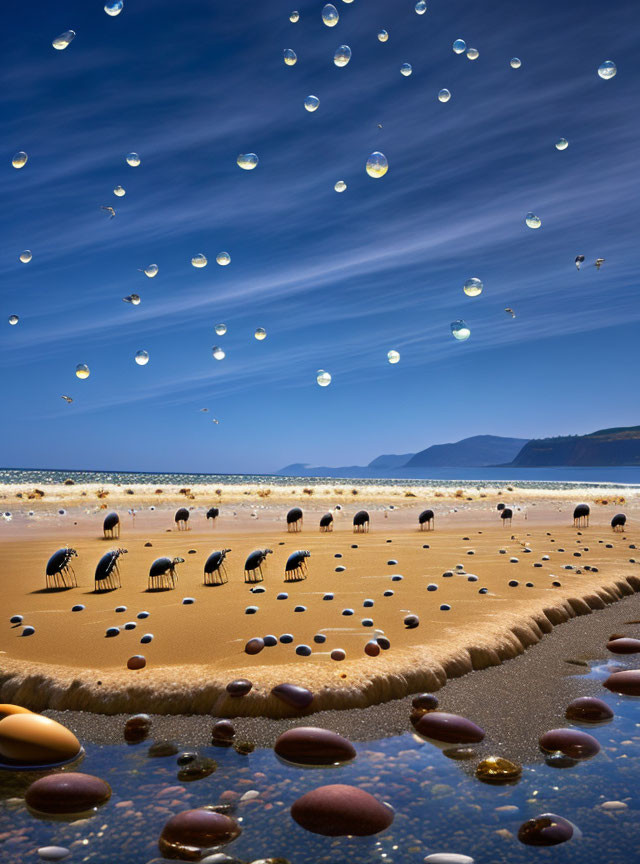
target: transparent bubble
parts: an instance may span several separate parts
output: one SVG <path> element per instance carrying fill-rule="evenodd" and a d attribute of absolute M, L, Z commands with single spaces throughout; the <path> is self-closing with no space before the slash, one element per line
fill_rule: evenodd
<path fill-rule="evenodd" d="M 225 335 L 227 332 L 227 325 L 223 323 L 222 323 L 215 325 L 215 333 L 220 336 Z"/>
<path fill-rule="evenodd" d="M 142 272 L 149 278 L 155 278 L 155 277 L 159 271 L 159 268 L 157 264 L 152 264 L 144 268 Z"/>
<path fill-rule="evenodd" d="M 212 349 L 212 355 L 215 359 L 219 361 L 224 359 L 226 355 L 225 351 L 219 346 L 214 346 Z"/>
<path fill-rule="evenodd" d="M 607 80 L 611 79 L 616 76 L 617 72 L 616 64 L 612 61 L 609 60 L 602 63 L 598 69 L 598 74 L 602 79 Z"/>
<path fill-rule="evenodd" d="M 557 150 L 562 151 L 567 149 L 569 145 L 569 143 L 565 138 L 561 138 L 556 142 L 555 146 Z"/>
<path fill-rule="evenodd" d="M 328 387 L 332 380 L 332 375 L 324 370 L 317 370 L 316 380 L 319 386 L 324 387 Z"/>
<path fill-rule="evenodd" d="M 72 30 L 68 30 L 61 34 L 53 40 L 52 45 L 56 50 L 65 50 L 75 37 L 76 33 Z"/>
<path fill-rule="evenodd" d="M 525 221 L 527 226 L 532 229 L 537 229 L 541 227 L 541 222 L 540 218 L 531 212 L 529 212 L 526 217 Z"/>
<path fill-rule="evenodd" d="M 254 334 L 255 339 L 259 341 L 263 341 L 267 337 L 267 333 L 265 329 L 261 327 L 257 327 Z"/>
<path fill-rule="evenodd" d="M 347 188 L 347 184 L 342 180 L 340 180 L 335 183 L 334 188 L 335 191 L 340 193 L 346 190 Z"/>
<path fill-rule="evenodd" d="M 293 49 L 287 48 L 289 49 L 284 49 L 284 61 L 285 65 L 292 66 L 296 64 L 297 60 L 297 55 Z"/>
<path fill-rule="evenodd" d="M 206 267 L 208 262 L 206 256 L 201 253 L 196 254 L 191 260 L 192 266 L 199 269 Z"/>
<path fill-rule="evenodd" d="M 119 185 L 114 188 L 113 193 L 116 197 L 124 197 L 126 193 L 126 190 L 120 185 Z"/>
<path fill-rule="evenodd" d="M 387 354 L 387 358 L 389 363 L 393 365 L 397 364 L 400 360 L 400 353 L 395 350 L 390 350 Z"/>
<path fill-rule="evenodd" d="M 130 152 L 126 157 L 126 161 L 128 165 L 132 167 L 136 167 L 141 164 L 141 160 L 138 154 L 134 152 Z"/>
<path fill-rule="evenodd" d="M 126 302 L 136 306 L 140 304 L 141 300 L 140 296 L 134 293 L 127 296 L 123 298 L 123 302 Z"/>
<path fill-rule="evenodd" d="M 12 160 L 12 164 L 14 168 L 19 169 L 23 168 L 28 161 L 28 157 L 27 153 L 23 151 L 18 151 L 14 156 Z"/>
<path fill-rule="evenodd" d="M 327 27 L 334 27 L 338 22 L 339 18 L 339 14 L 337 8 L 332 4 L 326 4 L 322 11 L 322 19 L 324 23 Z"/>
<path fill-rule="evenodd" d="M 149 360 L 149 353 L 145 350 L 138 350 L 135 355 L 135 362 L 137 365 L 144 366 L 148 364 Z"/>
<path fill-rule="evenodd" d="M 480 279 L 476 277 L 469 278 L 464 284 L 463 290 L 466 295 L 472 297 L 478 296 L 482 293 L 483 289 L 483 283 Z"/>
<path fill-rule="evenodd" d="M 477 49 L 473 48 L 469 48 L 466 55 L 469 60 L 474 60 L 478 58 L 479 56 L 479 52 Z"/>
<path fill-rule="evenodd" d="M 289 19 L 291 23 L 296 23 L 298 22 L 300 17 L 299 12 L 294 10 L 290 14 Z"/>
<path fill-rule="evenodd" d="M 374 151 L 368 158 L 366 164 L 366 171 L 368 175 L 374 178 L 381 178 L 388 172 L 388 162 L 386 157 L 382 152 Z"/>
<path fill-rule="evenodd" d="M 464 320 L 458 320 L 451 323 L 451 331 L 455 339 L 459 341 L 464 341 L 468 339 L 470 335 L 470 330 L 468 326 Z"/>
<path fill-rule="evenodd" d="M 452 48 L 453 48 L 454 53 L 459 54 L 463 54 L 466 50 L 466 44 L 464 40 L 460 39 L 456 39 L 453 44 Z"/>
<path fill-rule="evenodd" d="M 314 95 L 308 95 L 304 101 L 304 107 L 308 112 L 312 112 L 316 111 L 320 104 L 320 100 Z"/>
<path fill-rule="evenodd" d="M 388 41 L 389 35 L 387 31 L 383 29 L 378 32 L 377 37 L 379 41 L 384 43 Z"/>
<path fill-rule="evenodd" d="M 237 159 L 238 166 L 245 170 L 253 170 L 257 166 L 259 161 L 258 156 L 254 153 L 248 153 L 244 154 L 240 154 Z"/>
<path fill-rule="evenodd" d="M 15 326 L 19 321 L 19 316 L 15 315 L 10 315 L 8 319 L 8 321 L 10 325 Z"/>
<path fill-rule="evenodd" d="M 216 257 L 216 261 L 218 265 L 222 266 L 226 266 L 230 264 L 231 260 L 230 254 L 224 251 L 218 253 Z"/>
<path fill-rule="evenodd" d="M 112 17 L 119 15 L 122 11 L 124 5 L 123 0 L 110 0 L 104 5 L 104 10 L 106 14 Z"/>
<path fill-rule="evenodd" d="M 438 94 L 438 100 L 443 103 L 448 102 L 451 98 L 451 93 L 448 89 L 444 88 L 444 89 L 440 90 Z"/>
<path fill-rule="evenodd" d="M 31 250 L 25 250 L 20 254 L 19 259 L 22 263 L 29 263 L 32 259 L 32 254 Z"/>
<path fill-rule="evenodd" d="M 75 371 L 76 377 L 82 380 L 89 378 L 90 372 L 89 367 L 85 364 L 78 364 Z"/>
<path fill-rule="evenodd" d="M 427 10 L 427 5 L 425 0 L 419 0 L 415 5 L 415 10 L 418 15 L 424 15 Z"/>
<path fill-rule="evenodd" d="M 352 53 L 350 47 L 346 45 L 339 46 L 334 55 L 334 64 L 339 67 L 343 67 L 347 65 L 351 59 Z"/>
<path fill-rule="evenodd" d="M 400 68 L 400 72 L 403 76 L 407 77 L 411 75 L 412 73 L 412 68 L 411 64 L 407 63 L 403 63 Z"/>
<path fill-rule="evenodd" d="M 515 57 L 510 60 L 510 64 L 511 68 L 515 69 L 519 69 L 521 67 L 522 63 L 522 62 L 519 58 Z"/>

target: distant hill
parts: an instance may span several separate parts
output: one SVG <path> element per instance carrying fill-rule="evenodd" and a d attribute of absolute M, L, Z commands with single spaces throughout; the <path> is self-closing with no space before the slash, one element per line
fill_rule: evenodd
<path fill-rule="evenodd" d="M 513 467 L 590 466 L 640 466 L 640 426 L 633 426 L 600 430 L 586 435 L 566 436 L 542 439 L 534 439 L 525 444 L 509 465 Z"/>
<path fill-rule="evenodd" d="M 370 462 L 367 467 L 375 469 L 381 469 L 405 467 L 409 461 L 414 456 L 413 452 L 408 454 L 398 455 L 391 454 L 379 456 Z"/>
<path fill-rule="evenodd" d="M 528 444 L 528 439 L 512 438 L 488 435 L 481 435 L 467 438 L 455 443 L 435 445 L 417 453 L 406 463 L 406 467 L 484 467 L 507 463 L 516 458 L 523 447 Z"/>

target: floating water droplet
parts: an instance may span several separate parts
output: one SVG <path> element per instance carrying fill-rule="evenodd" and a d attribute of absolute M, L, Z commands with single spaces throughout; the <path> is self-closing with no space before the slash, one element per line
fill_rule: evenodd
<path fill-rule="evenodd" d="M 296 23 L 298 22 L 300 17 L 299 12 L 294 10 L 290 14 L 289 19 L 291 23 Z"/>
<path fill-rule="evenodd" d="M 483 289 L 483 282 L 479 278 L 473 277 L 467 280 L 464 284 L 463 288 L 464 292 L 467 296 L 473 297 L 478 296 L 482 293 Z"/>
<path fill-rule="evenodd" d="M 522 65 L 522 61 L 518 57 L 514 57 L 510 60 L 510 64 L 511 68 L 515 69 L 519 69 Z"/>
<path fill-rule="evenodd" d="M 155 264 L 151 264 L 144 268 L 142 272 L 149 278 L 155 278 L 155 277 L 159 271 L 159 267 Z"/>
<path fill-rule="evenodd" d="M 52 46 L 57 50 L 65 50 L 75 37 L 76 33 L 72 30 L 68 30 L 61 34 L 52 41 Z"/>
<path fill-rule="evenodd" d="M 126 193 L 126 190 L 120 185 L 119 185 L 114 188 L 113 193 L 116 197 L 124 197 Z"/>
<path fill-rule="evenodd" d="M 222 348 L 218 346 L 214 346 L 212 349 L 212 356 L 217 360 L 221 360 L 225 358 L 226 354 Z"/>
<path fill-rule="evenodd" d="M 126 302 L 136 306 L 140 304 L 141 300 L 140 296 L 134 293 L 127 296 L 123 298 L 123 302 Z"/>
<path fill-rule="evenodd" d="M 90 374 L 89 367 L 85 364 L 77 364 L 75 373 L 77 378 L 83 380 L 88 378 Z"/>
<path fill-rule="evenodd" d="M 569 143 L 565 138 L 561 138 L 556 142 L 555 146 L 557 150 L 562 151 L 567 149 L 569 145 Z"/>
<path fill-rule="evenodd" d="M 293 49 L 287 48 L 289 49 L 284 49 L 284 61 L 285 65 L 292 66 L 296 64 L 297 60 L 297 55 Z"/>
<path fill-rule="evenodd" d="M 226 266 L 230 264 L 231 260 L 230 254 L 224 251 L 218 253 L 216 257 L 216 262 L 221 266 Z"/>
<path fill-rule="evenodd" d="M 443 103 L 448 102 L 451 98 L 451 94 L 448 89 L 444 88 L 444 89 L 440 90 L 438 94 L 438 100 Z"/>
<path fill-rule="evenodd" d="M 335 191 L 340 193 L 341 192 L 345 191 L 347 188 L 347 184 L 342 180 L 340 180 L 335 183 L 334 188 Z"/>
<path fill-rule="evenodd" d="M 127 154 L 126 159 L 127 164 L 132 167 L 136 167 L 141 164 L 141 160 L 139 155 L 134 152 L 130 152 L 132 153 Z"/>
<path fill-rule="evenodd" d="M 267 337 L 267 333 L 265 329 L 261 327 L 258 327 L 255 331 L 254 335 L 255 339 L 259 341 L 263 341 Z"/>
<path fill-rule="evenodd" d="M 207 266 L 208 261 L 205 255 L 201 253 L 199 253 L 193 257 L 191 261 L 193 267 L 199 269 L 203 268 Z"/>
<path fill-rule="evenodd" d="M 395 350 L 390 350 L 387 354 L 387 358 L 389 363 L 393 365 L 398 363 L 400 360 L 400 353 Z"/>
<path fill-rule="evenodd" d="M 451 331 L 455 339 L 459 341 L 465 341 L 469 338 L 470 334 L 470 330 L 468 326 L 464 320 L 458 320 L 451 323 Z"/>
<path fill-rule="evenodd" d="M 320 104 L 320 100 L 314 95 L 308 95 L 304 101 L 304 107 L 308 112 L 312 112 L 316 111 Z"/>
<path fill-rule="evenodd" d="M 411 64 L 407 63 L 403 63 L 400 68 L 400 72 L 403 76 L 407 77 L 411 75 L 412 73 L 412 68 Z"/>
<path fill-rule="evenodd" d="M 334 27 L 338 22 L 339 18 L 339 14 L 337 8 L 332 4 L 326 4 L 322 11 L 322 19 L 324 24 L 328 27 Z"/>
<path fill-rule="evenodd" d="M 366 171 L 368 175 L 374 178 L 381 178 L 388 172 L 388 162 L 386 156 L 382 153 L 378 151 L 374 151 L 368 158 L 366 164 Z"/>
<path fill-rule="evenodd" d="M 453 44 L 452 48 L 453 48 L 454 53 L 459 54 L 463 54 L 466 50 L 466 44 L 464 40 L 460 39 L 456 39 Z"/>
<path fill-rule="evenodd" d="M 607 80 L 611 79 L 616 76 L 617 72 L 616 64 L 612 61 L 609 60 L 602 63 L 598 69 L 598 74 L 602 79 Z"/>
<path fill-rule="evenodd" d="M 121 13 L 124 5 L 123 0 L 110 0 L 110 2 L 107 2 L 104 7 L 104 11 L 111 17 L 115 17 Z"/>
<path fill-rule="evenodd" d="M 15 326 L 19 321 L 19 316 L 15 315 L 10 315 L 8 319 L 8 322 L 11 326 Z"/>
<path fill-rule="evenodd" d="M 418 15 L 424 15 L 427 10 L 427 5 L 425 0 L 419 0 L 415 5 L 415 10 Z"/>
<path fill-rule="evenodd" d="M 12 164 L 14 168 L 19 169 L 23 168 L 28 161 L 28 157 L 27 153 L 23 151 L 18 151 L 14 156 L 12 160 Z"/>
<path fill-rule="evenodd" d="M 259 161 L 258 156 L 254 153 L 248 153 L 244 154 L 240 154 L 237 159 L 238 166 L 245 170 L 252 170 L 256 168 Z"/>
<path fill-rule="evenodd" d="M 319 386 L 324 387 L 328 387 L 332 380 L 332 375 L 324 370 L 318 370 L 317 372 L 316 379 Z"/>
<path fill-rule="evenodd" d="M 136 352 L 134 359 L 137 365 L 144 366 L 148 364 L 149 360 L 149 353 L 145 350 L 140 350 Z"/>
<path fill-rule="evenodd" d="M 377 37 L 379 41 L 384 43 L 388 41 L 389 35 L 387 31 L 383 29 L 378 32 Z"/>
<path fill-rule="evenodd" d="M 531 212 L 529 212 L 526 217 L 525 221 L 527 226 L 532 229 L 537 229 L 541 227 L 541 222 L 540 218 Z"/>
<path fill-rule="evenodd" d="M 477 49 L 473 48 L 469 48 L 466 55 L 469 60 L 474 60 L 478 58 L 479 56 L 479 52 Z"/>
<path fill-rule="evenodd" d="M 20 254 L 19 259 L 22 263 L 29 263 L 32 259 L 32 254 L 31 250 L 25 250 Z"/>
<path fill-rule="evenodd" d="M 225 335 L 227 332 L 227 325 L 223 323 L 222 323 L 215 325 L 215 333 L 220 336 Z"/>
<path fill-rule="evenodd" d="M 339 46 L 334 55 L 334 64 L 339 67 L 343 67 L 347 65 L 351 59 L 352 53 L 350 47 L 346 45 Z"/>

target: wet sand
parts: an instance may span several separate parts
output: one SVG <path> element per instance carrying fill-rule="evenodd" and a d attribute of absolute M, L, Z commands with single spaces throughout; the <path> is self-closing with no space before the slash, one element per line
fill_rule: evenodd
<path fill-rule="evenodd" d="M 203 505 L 178 498 L 137 514 L 135 521 L 120 508 L 123 528 L 120 540 L 106 541 L 100 536 L 104 511 L 79 502 L 79 489 L 72 488 L 62 517 L 43 498 L 37 516 L 24 515 L 33 502 L 20 502 L 0 536 L 0 598 L 7 617 L 0 627 L 0 700 L 18 702 L 34 709 L 70 709 L 115 714 L 140 710 L 161 714 L 300 716 L 269 694 L 274 685 L 285 682 L 306 686 L 315 693 L 311 711 L 366 707 L 404 697 L 408 693 L 441 688 L 448 679 L 516 657 L 560 622 L 602 607 L 640 588 L 640 568 L 628 546 L 640 544 L 640 533 L 634 527 L 638 501 L 624 503 L 631 527 L 623 534 L 613 534 L 608 522 L 621 505 L 592 505 L 591 527 L 580 532 L 571 526 L 572 501 L 547 495 L 529 499 L 510 493 L 503 501 L 517 507 L 511 528 L 499 523 L 495 494 L 450 496 L 448 500 L 408 501 L 389 511 L 377 496 L 344 502 L 333 533 L 320 534 L 317 523 L 326 506 L 306 501 L 303 532 L 288 535 L 284 521 L 286 506 L 240 499 L 221 506 L 222 514 L 214 529 L 205 522 Z M 46 559 L 61 545 L 72 545 L 79 553 L 73 563 L 79 587 L 63 592 L 43 592 Z M 99 557 L 113 545 L 128 548 L 121 565 L 123 588 L 108 594 L 93 594 L 93 573 Z M 175 591 L 147 593 L 148 565 L 161 555 L 184 557 Z M 264 593 L 252 593 L 243 580 L 244 557 L 258 546 L 274 549 L 265 569 Z M 211 550 L 230 547 L 228 585 L 204 587 L 202 567 Z M 284 563 L 295 549 L 311 550 L 307 580 L 284 583 Z M 251 657 L 242 650 L 248 638 L 292 633 L 294 643 L 272 646 Z M 232 700 L 225 692 L 226 683 L 236 677 L 249 677 L 255 685 L 248 697 Z M 352 513 L 363 506 L 371 511 L 371 534 L 353 534 Z M 433 506 L 437 513 L 435 532 L 418 532 L 417 515 L 424 506 Z M 172 518 L 176 505 L 194 506 L 188 532 L 177 532 Z M 366 657 L 364 647 L 378 629 L 392 645 L 377 657 Z M 36 633 L 25 638 L 7 619 L 20 613 Z M 148 666 L 136 673 L 125 668 L 128 657 L 144 653 Z M 408 630 L 403 624 L 406 613 L 418 614 L 421 626 Z M 296 656 L 295 646 L 308 644 L 314 652 L 308 657 Z M 346 650 L 343 663 L 329 659 L 334 647 Z M 106 628 L 121 626 L 117 637 L 105 638 Z M 140 645 L 142 633 L 154 633 L 151 644 Z M 324 645 L 313 642 L 319 632 L 327 636 Z M 86 607 L 83 612 L 70 612 L 78 602 Z M 150 613 L 144 621 L 135 617 L 143 609 Z M 137 623 L 134 630 L 121 629 L 125 622 Z M 278 592 L 288 592 L 288 600 L 275 599 Z M 183 597 L 193 597 L 195 604 L 182 605 Z M 259 607 L 255 615 L 244 612 L 251 605 Z M 371 608 L 362 607 L 365 598 L 375 601 Z M 325 592 L 333 592 L 334 600 L 322 600 Z"/>

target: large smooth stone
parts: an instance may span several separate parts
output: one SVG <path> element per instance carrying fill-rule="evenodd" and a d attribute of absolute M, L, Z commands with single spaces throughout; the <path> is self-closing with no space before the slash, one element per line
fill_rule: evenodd
<path fill-rule="evenodd" d="M 610 652 L 618 654 L 627 654 L 640 653 L 640 640 L 638 639 L 627 637 L 623 637 L 610 640 L 607 644 L 607 648 Z"/>
<path fill-rule="evenodd" d="M 640 670 L 627 670 L 613 673 L 602 683 L 606 688 L 613 692 L 625 695 L 640 696 Z"/>
<path fill-rule="evenodd" d="M 573 835 L 573 827 L 570 822 L 554 814 L 547 813 L 531 819 L 521 825 L 518 832 L 518 838 L 523 844 L 534 846 L 554 846 L 570 840 Z"/>
<path fill-rule="evenodd" d="M 313 693 L 305 688 L 291 684 L 286 683 L 275 686 L 270 693 L 290 706 L 301 709 L 308 707 L 313 700 Z"/>
<path fill-rule="evenodd" d="M 235 820 L 226 815 L 202 808 L 180 812 L 169 819 L 163 828 L 159 841 L 159 850 L 165 857 L 184 860 L 200 860 L 203 856 L 203 851 L 229 843 L 240 835 L 241 829 Z"/>
<path fill-rule="evenodd" d="M 614 714 L 610 707 L 602 700 L 595 697 L 586 696 L 577 698 L 566 707 L 565 718 L 571 721 L 585 723 L 598 723 L 605 722 L 613 718 Z"/>
<path fill-rule="evenodd" d="M 594 737 L 585 732 L 576 729 L 558 728 L 545 733 L 539 740 L 540 749 L 547 752 L 560 752 L 570 759 L 579 760 L 590 758 L 600 752 L 600 744 Z"/>
<path fill-rule="evenodd" d="M 252 682 L 247 679 L 236 679 L 227 684 L 226 690 L 229 695 L 233 697 L 241 697 L 249 693 L 253 687 Z"/>
<path fill-rule="evenodd" d="M 288 762 L 304 765 L 334 765 L 352 760 L 356 755 L 355 747 L 349 741 L 340 735 L 325 729 L 314 727 L 300 727 L 288 730 L 281 734 L 274 745 L 274 749 L 277 755 Z"/>
<path fill-rule="evenodd" d="M 264 640 L 259 637 L 250 639 L 245 646 L 245 653 L 251 655 L 255 655 L 261 652 L 265 646 L 264 645 Z"/>
<path fill-rule="evenodd" d="M 432 711 L 419 718 L 415 724 L 416 731 L 423 736 L 443 743 L 478 743 L 484 739 L 485 733 L 483 729 L 471 721 L 458 715 L 442 712 Z"/>
<path fill-rule="evenodd" d="M 28 787 L 24 800 L 31 809 L 41 813 L 52 814 L 78 814 L 86 812 L 105 803 L 111 796 L 111 788 L 106 782 L 92 775 L 76 772 L 63 772 L 46 776 L 37 780 Z"/>
<path fill-rule="evenodd" d="M 492 756 L 484 759 L 479 763 L 476 769 L 476 777 L 483 782 L 496 784 L 511 783 L 519 779 L 522 773 L 521 766 L 501 757 L 497 757 Z"/>
<path fill-rule="evenodd" d="M 368 836 L 376 834 L 386 829 L 392 824 L 394 817 L 393 810 L 365 791 L 349 785 L 337 784 L 320 787 L 307 793 L 295 801 L 291 808 L 292 818 L 302 827 L 308 831 L 326 836 Z"/>
<path fill-rule="evenodd" d="M 434 853 L 424 857 L 424 864 L 474 864 L 474 859 L 465 855 L 453 853 Z"/>
<path fill-rule="evenodd" d="M 55 764 L 73 759 L 81 750 L 80 743 L 74 734 L 64 726 L 49 718 L 33 713 L 16 713 L 7 716 L 0 720 L 0 757 L 18 762 L 36 764 Z"/>

